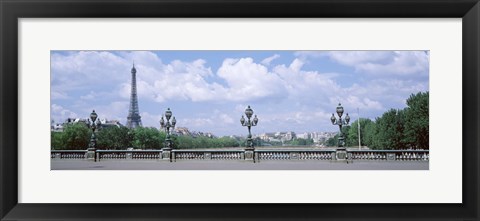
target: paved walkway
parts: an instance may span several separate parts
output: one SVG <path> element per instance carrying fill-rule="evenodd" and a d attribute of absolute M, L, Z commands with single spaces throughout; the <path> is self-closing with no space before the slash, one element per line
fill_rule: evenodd
<path fill-rule="evenodd" d="M 171 163 L 170 162 L 153 160 L 107 160 L 99 162 L 95 162 L 83 160 L 51 160 L 51 169 L 54 170 L 429 170 L 429 162 L 421 161 L 354 161 L 353 163 L 322 161 L 263 161 L 256 163 L 241 161 L 203 161 L 197 160 L 179 161 Z"/>

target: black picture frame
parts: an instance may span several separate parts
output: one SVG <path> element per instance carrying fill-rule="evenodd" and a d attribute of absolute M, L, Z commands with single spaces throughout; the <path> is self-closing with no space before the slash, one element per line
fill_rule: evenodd
<path fill-rule="evenodd" d="M 1 29 L 0 120 L 0 214 L 1 220 L 201 220 L 391 220 L 479 220 L 479 117 L 479 100 L 480 6 L 477 0 L 255 0 L 145 0 L 141 1 L 129 0 L 110 1 L 76 0 L 0 0 Z M 462 18 L 462 29 L 463 71 L 462 75 L 463 153 L 463 181 L 463 203 L 459 204 L 18 204 L 18 197 L 18 84 L 18 18 L 74 18 L 76 17 L 99 18 L 170 17 L 211 17 L 215 18 L 236 17 L 283 17 L 287 18 L 300 17 L 349 17 L 390 18 L 394 17 L 417 18 L 438 18 L 449 17 Z"/>

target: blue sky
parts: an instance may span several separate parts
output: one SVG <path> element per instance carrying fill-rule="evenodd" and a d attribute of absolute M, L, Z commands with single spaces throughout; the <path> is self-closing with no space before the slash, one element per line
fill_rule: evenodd
<path fill-rule="evenodd" d="M 239 120 L 247 105 L 251 105 L 259 120 L 258 126 L 252 129 L 253 133 L 284 131 L 294 131 L 298 133 L 318 131 L 337 131 L 336 127 L 331 125 L 329 118 L 340 101 L 353 120 L 358 118 L 357 107 L 361 117 L 374 119 L 390 108 L 404 108 L 406 98 L 413 93 L 428 91 L 429 85 L 429 51 L 424 51 L 51 51 L 51 117 L 56 122 L 63 122 L 67 117 L 86 118 L 94 108 L 101 119 L 119 120 L 122 124 L 126 123 L 130 93 L 131 70 L 133 61 L 137 70 L 137 83 L 140 114 L 144 126 L 159 127 L 159 119 L 169 106 L 177 120 L 177 126 L 186 127 L 193 131 L 211 132 L 218 136 L 229 135 L 245 135 L 247 130 L 240 125 Z"/>

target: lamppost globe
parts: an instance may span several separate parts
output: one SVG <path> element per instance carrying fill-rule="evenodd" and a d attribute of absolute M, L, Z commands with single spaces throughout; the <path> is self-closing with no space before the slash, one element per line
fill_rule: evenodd
<path fill-rule="evenodd" d="M 173 117 L 172 122 L 172 123 L 173 128 L 176 124 L 176 121 L 175 117 Z"/>
<path fill-rule="evenodd" d="M 347 112 L 345 119 L 347 124 L 349 123 L 350 119 L 349 115 L 348 114 Z"/>
<path fill-rule="evenodd" d="M 242 114 L 240 121 L 243 126 L 245 123 L 245 119 L 243 115 Z"/>
<path fill-rule="evenodd" d="M 96 113 L 94 109 L 90 115 L 90 119 L 93 121 L 91 122 L 95 122 L 97 118 L 98 115 Z"/>
<path fill-rule="evenodd" d="M 160 120 L 160 124 L 162 128 L 165 126 L 165 123 L 163 115 Z"/>
<path fill-rule="evenodd" d="M 249 120 L 253 114 L 253 111 L 250 107 L 249 105 L 245 111 L 245 115 L 246 115 Z"/>
<path fill-rule="evenodd" d="M 339 117 L 341 118 L 343 114 L 344 110 L 340 103 L 339 102 L 337 109 L 336 107 L 336 111 Z"/>
<path fill-rule="evenodd" d="M 167 111 L 165 112 L 165 116 L 167 119 L 167 121 L 170 120 L 170 119 L 172 115 L 172 113 L 170 109 L 171 108 L 167 108 Z"/>
<path fill-rule="evenodd" d="M 334 124 L 336 120 L 336 119 L 333 113 L 332 114 L 332 115 L 330 119 L 331 119 L 332 124 Z"/>
<path fill-rule="evenodd" d="M 258 119 L 256 114 L 253 120 L 254 125 L 256 125 L 258 123 Z"/>

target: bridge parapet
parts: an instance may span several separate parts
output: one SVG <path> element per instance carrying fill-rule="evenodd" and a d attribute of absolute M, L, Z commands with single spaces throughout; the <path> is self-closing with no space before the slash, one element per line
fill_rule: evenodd
<path fill-rule="evenodd" d="M 429 161 L 429 150 L 348 150 L 349 158 L 351 160 L 376 160 L 397 161 Z"/>
<path fill-rule="evenodd" d="M 87 150 L 51 150 L 51 159 L 77 159 L 79 160 L 86 159 Z"/>
<path fill-rule="evenodd" d="M 217 161 L 245 160 L 245 150 L 238 149 L 232 150 L 220 150 L 216 149 L 204 150 L 173 149 L 169 159 L 162 159 L 163 155 L 161 150 L 96 150 L 96 160 L 100 161 L 105 160 L 168 160 L 172 162 L 188 160 L 219 160 Z M 336 156 L 336 150 L 324 149 L 257 149 L 253 151 L 255 162 L 274 160 L 299 161 L 337 161 Z M 360 161 L 429 161 L 429 150 L 347 150 L 347 162 Z M 51 160 L 63 159 L 74 160 L 87 160 L 87 150 L 51 150 Z"/>

